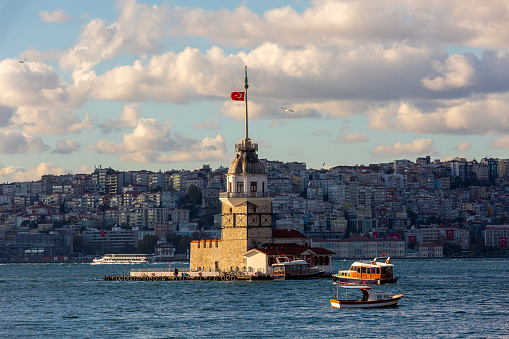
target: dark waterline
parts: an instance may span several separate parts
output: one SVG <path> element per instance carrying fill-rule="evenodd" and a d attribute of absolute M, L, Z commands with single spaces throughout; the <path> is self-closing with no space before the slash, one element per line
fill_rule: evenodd
<path fill-rule="evenodd" d="M 509 308 L 508 259 L 451 259 L 445 260 L 392 260 L 399 280 L 397 285 L 378 286 L 373 289 L 406 294 L 397 308 L 371 309 L 332 309 L 329 302 L 334 292 L 330 279 L 304 281 L 260 282 L 244 282 L 236 281 L 118 282 L 102 281 L 103 276 L 123 274 L 123 265 L 55 264 L 12 264 L 0 265 L 0 338 L 24 337 L 93 338 L 155 338 L 212 336 L 221 337 L 262 337 L 317 338 L 347 337 L 356 338 L 406 338 L 411 337 L 468 338 L 501 338 L 509 336 Z M 352 261 L 334 261 L 335 269 L 348 268 Z M 185 265 L 177 262 L 172 267 Z M 149 267 L 162 267 L 167 265 L 162 264 Z"/>

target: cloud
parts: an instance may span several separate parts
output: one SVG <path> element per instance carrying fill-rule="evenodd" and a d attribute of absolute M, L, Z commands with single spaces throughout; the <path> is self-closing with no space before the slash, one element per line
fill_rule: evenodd
<path fill-rule="evenodd" d="M 472 144 L 469 142 L 463 142 L 459 144 L 454 148 L 454 149 L 458 151 L 466 151 L 471 149 Z"/>
<path fill-rule="evenodd" d="M 6 106 L 0 105 L 0 127 L 3 127 L 8 126 L 11 122 L 11 120 L 14 115 L 16 111 L 14 108 Z"/>
<path fill-rule="evenodd" d="M 504 136 L 497 139 L 491 141 L 490 145 L 493 147 L 498 148 L 505 149 L 509 148 L 509 136 Z"/>
<path fill-rule="evenodd" d="M 475 65 L 477 58 L 471 54 L 467 55 L 451 55 L 445 62 L 437 61 L 432 62 L 433 69 L 439 74 L 435 77 L 428 77 L 422 80 L 423 86 L 434 91 L 439 91 L 451 88 L 459 88 L 471 86 L 473 83 L 473 77 L 475 74 Z"/>
<path fill-rule="evenodd" d="M 65 134 L 70 131 L 77 132 L 85 128 L 89 129 L 94 127 L 85 117 L 83 121 L 72 111 L 81 107 L 86 100 L 87 92 L 86 86 L 72 85 L 67 85 L 53 68 L 43 63 L 37 62 L 26 62 L 22 64 L 13 59 L 5 59 L 0 62 L 0 107 L 10 107 L 15 110 L 15 114 L 11 115 L 10 122 L 30 134 Z M 7 112 L 3 117 L 4 122 L 11 113 Z"/>
<path fill-rule="evenodd" d="M 116 22 L 109 24 L 100 19 L 93 19 L 84 27 L 78 41 L 74 47 L 66 51 L 60 60 L 60 66 L 66 70 L 72 69 L 89 70 L 100 62 L 112 59 L 118 55 L 126 53 L 133 53 L 139 55 L 156 52 L 164 47 L 159 41 L 167 35 L 165 23 L 171 20 L 168 11 L 165 7 L 151 6 L 140 4 L 133 0 L 122 0 L 118 2 L 119 16 Z"/>
<path fill-rule="evenodd" d="M 391 156 L 412 155 L 433 154 L 435 145 L 431 139 L 417 139 L 407 143 L 397 142 L 393 146 L 387 145 L 378 145 L 374 148 L 372 152 L 373 156 L 378 157 Z"/>
<path fill-rule="evenodd" d="M 224 140 L 222 136 L 218 135 L 214 138 L 207 137 L 201 140 L 197 140 L 183 136 L 173 132 L 173 126 L 168 122 L 162 123 L 152 118 L 146 119 L 140 118 L 136 126 L 131 133 L 123 135 L 122 142 L 118 143 L 103 140 L 99 140 L 95 146 L 88 146 L 87 149 L 94 150 L 100 153 L 120 154 L 120 160 L 132 162 L 162 162 L 185 161 L 200 161 L 207 160 L 224 161 L 226 158 L 226 148 Z"/>
<path fill-rule="evenodd" d="M 137 121 L 140 116 L 141 107 L 137 104 L 127 104 L 129 105 L 124 105 L 123 109 L 120 115 L 117 119 L 108 119 L 104 120 L 102 124 L 99 125 L 99 127 L 103 133 L 109 133 L 113 129 L 133 128 L 137 125 Z"/>
<path fill-rule="evenodd" d="M 193 129 L 210 130 L 215 130 L 219 128 L 217 120 L 213 121 L 206 120 L 205 122 L 197 122 L 193 125 Z"/>
<path fill-rule="evenodd" d="M 51 23 L 58 22 L 65 22 L 70 20 L 71 16 L 64 14 L 64 13 L 63 9 L 57 9 L 52 12 L 42 11 L 42 10 L 38 12 L 38 14 L 44 22 L 53 22 Z"/>
<path fill-rule="evenodd" d="M 23 167 L 17 166 L 10 166 L 0 169 L 0 182 L 14 182 L 33 181 L 37 181 L 41 179 L 42 175 L 48 174 L 61 175 L 66 174 L 72 172 L 70 170 L 58 167 L 51 163 L 44 163 L 39 164 L 36 168 L 30 169 Z"/>
<path fill-rule="evenodd" d="M 51 154 L 69 154 L 81 148 L 81 143 L 75 140 L 72 140 L 58 139 L 54 150 L 52 150 Z"/>
<path fill-rule="evenodd" d="M 344 143 L 357 143 L 366 142 L 368 139 L 365 133 L 360 134 L 356 133 L 351 133 L 353 134 L 350 134 L 342 136 L 339 137 L 338 140 Z"/>
<path fill-rule="evenodd" d="M 506 113 L 509 108 L 509 93 L 503 93 L 486 95 L 480 94 L 469 98 L 452 100 L 441 100 L 441 106 L 426 112 L 408 102 L 384 106 L 372 107 L 368 115 L 369 123 L 369 128 L 384 131 L 403 131 L 417 133 L 466 135 L 471 134 L 503 134 L 509 132 L 509 120 Z"/>
<path fill-rule="evenodd" d="M 42 153 L 47 151 L 48 147 L 43 141 L 40 137 L 34 137 L 17 130 L 0 131 L 0 154 L 14 154 L 37 153 Z"/>

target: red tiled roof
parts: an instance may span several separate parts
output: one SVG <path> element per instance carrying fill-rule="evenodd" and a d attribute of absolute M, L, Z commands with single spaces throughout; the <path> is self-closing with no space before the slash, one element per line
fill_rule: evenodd
<path fill-rule="evenodd" d="M 273 237 L 276 238 L 307 238 L 305 239 L 309 238 L 307 237 L 298 231 L 294 229 L 273 229 Z"/>
<path fill-rule="evenodd" d="M 267 255 L 300 255 L 306 251 L 309 250 L 317 254 L 335 254 L 335 252 L 322 248 L 312 248 L 295 244 L 279 244 L 273 243 L 275 244 L 268 244 L 262 248 L 257 248 L 255 249 Z"/>

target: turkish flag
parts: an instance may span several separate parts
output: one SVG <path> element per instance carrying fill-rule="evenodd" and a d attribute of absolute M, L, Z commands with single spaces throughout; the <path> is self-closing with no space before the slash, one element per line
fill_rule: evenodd
<path fill-rule="evenodd" d="M 507 245 L 507 237 L 501 237 L 500 240 L 500 247 L 506 247 Z"/>
<path fill-rule="evenodd" d="M 390 238 L 400 240 L 401 238 L 399 233 L 391 233 L 390 236 Z"/>
<path fill-rule="evenodd" d="M 101 237 L 105 237 L 105 231 L 103 230 L 100 231 Z"/>
<path fill-rule="evenodd" d="M 244 92 L 232 92 L 231 95 L 232 100 L 240 101 L 244 101 Z"/>
<path fill-rule="evenodd" d="M 375 239 L 377 238 L 377 231 L 376 233 L 375 231 L 371 233 L 373 234 L 372 238 Z"/>
<path fill-rule="evenodd" d="M 447 230 L 446 235 L 446 239 L 447 241 L 451 241 L 454 240 L 454 230 Z"/>
<path fill-rule="evenodd" d="M 416 243 L 416 236 L 409 236 L 408 241 L 410 243 Z"/>

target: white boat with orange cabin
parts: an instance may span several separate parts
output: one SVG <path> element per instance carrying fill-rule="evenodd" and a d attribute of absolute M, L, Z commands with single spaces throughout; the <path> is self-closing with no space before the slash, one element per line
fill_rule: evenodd
<path fill-rule="evenodd" d="M 355 261 L 348 270 L 340 270 L 337 274 L 333 275 L 333 281 L 335 282 L 359 284 L 371 285 L 384 284 L 392 284 L 397 282 L 397 278 L 394 277 L 393 269 L 394 265 L 390 263 L 390 257 L 380 256 L 382 257 L 375 257 L 372 261 L 365 260 Z M 376 261 L 380 259 L 382 261 Z"/>

